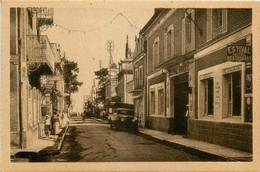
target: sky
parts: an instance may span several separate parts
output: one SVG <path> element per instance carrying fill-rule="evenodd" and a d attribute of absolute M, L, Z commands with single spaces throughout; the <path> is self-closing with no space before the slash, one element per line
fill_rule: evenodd
<path fill-rule="evenodd" d="M 133 52 L 135 44 L 134 41 L 140 30 L 147 23 L 154 13 L 154 8 L 144 8 L 140 6 L 136 6 L 135 8 L 126 6 L 122 7 L 113 7 L 105 6 L 107 7 L 93 8 L 54 8 L 54 20 L 55 24 L 44 32 L 40 33 L 43 35 L 48 35 L 50 42 L 60 44 L 61 51 L 66 53 L 66 57 L 70 60 L 77 61 L 79 69 L 78 80 L 85 83 L 79 88 L 79 91 L 72 96 L 74 107 L 74 111 L 82 111 L 83 103 L 83 95 L 89 95 L 91 91 L 91 87 L 93 83 L 93 79 L 95 76 L 94 71 L 99 70 L 99 61 L 102 60 L 102 67 L 108 67 L 109 59 L 109 54 L 107 50 L 107 40 L 114 40 L 114 52 L 112 52 L 113 59 L 116 64 L 125 57 L 126 36 L 128 35 L 129 39 L 129 47 Z M 62 27 L 73 30 L 81 30 L 86 32 L 75 32 L 60 28 L 56 24 Z M 127 18 L 133 25 L 128 23 L 122 15 L 116 15 L 120 12 L 126 16 Z M 136 29 L 134 26 L 138 27 L 140 29 Z M 110 22 L 113 18 L 114 20 Z"/>

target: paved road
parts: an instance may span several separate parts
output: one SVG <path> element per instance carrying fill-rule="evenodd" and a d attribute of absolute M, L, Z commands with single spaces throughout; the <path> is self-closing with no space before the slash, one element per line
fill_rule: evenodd
<path fill-rule="evenodd" d="M 188 153 L 181 150 L 174 149 L 165 145 L 160 144 L 150 140 L 148 140 L 134 133 L 122 131 L 117 131 L 110 129 L 109 125 L 103 121 L 101 121 L 94 119 L 87 119 L 84 123 L 79 119 L 72 122 L 64 141 L 62 149 L 60 154 L 56 155 L 42 157 L 37 160 L 41 161 L 64 162 L 118 162 L 151 161 L 208 161 L 208 160 Z"/>

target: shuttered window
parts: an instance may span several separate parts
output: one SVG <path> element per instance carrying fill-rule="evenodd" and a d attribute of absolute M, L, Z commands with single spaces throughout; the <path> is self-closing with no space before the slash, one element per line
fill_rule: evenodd
<path fill-rule="evenodd" d="M 182 54 L 185 54 L 185 17 L 182 21 Z"/>
<path fill-rule="evenodd" d="M 195 49 L 195 23 L 194 25 L 195 19 L 195 10 L 187 10 L 189 11 L 185 12 L 185 17 L 182 21 L 182 53 L 184 54 L 190 52 L 190 51 Z"/>
<path fill-rule="evenodd" d="M 164 113 L 164 89 L 159 89 L 158 92 L 158 113 L 159 115 L 163 115 Z"/>
<path fill-rule="evenodd" d="M 224 33 L 227 32 L 227 17 L 227 10 L 225 9 L 207 9 L 207 41 L 211 41 L 210 40 L 215 38 Z"/>
<path fill-rule="evenodd" d="M 159 64 L 159 37 L 158 37 L 154 40 L 153 49 L 153 65 L 155 66 Z"/>
<path fill-rule="evenodd" d="M 167 58 L 173 57 L 174 55 L 174 29 L 173 25 L 172 25 L 168 27 L 167 31 L 164 35 L 164 56 L 165 60 Z"/>
<path fill-rule="evenodd" d="M 207 41 L 210 41 L 212 38 L 212 9 L 207 9 Z"/>
<path fill-rule="evenodd" d="M 155 92 L 153 89 L 153 92 L 152 90 L 150 94 L 151 98 L 150 101 L 151 99 L 150 106 L 150 114 L 155 114 Z"/>

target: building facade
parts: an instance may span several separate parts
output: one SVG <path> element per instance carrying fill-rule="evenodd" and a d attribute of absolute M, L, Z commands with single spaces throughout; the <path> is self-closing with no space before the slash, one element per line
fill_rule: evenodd
<path fill-rule="evenodd" d="M 146 105 L 147 115 L 145 121 L 147 128 L 158 130 L 175 134 L 184 134 L 191 138 L 246 151 L 252 152 L 252 27 L 252 9 L 155 9 L 155 13 L 141 31 L 147 40 L 146 81 L 146 95 L 147 101 Z M 134 64 L 134 75 L 136 69 Z"/>
<path fill-rule="evenodd" d="M 186 107 L 189 102 L 189 96 L 190 88 L 189 84 L 190 66 L 192 66 L 193 53 L 195 48 L 194 40 L 195 32 L 193 23 L 188 26 L 183 23 L 187 17 L 185 10 L 181 9 L 156 9 L 155 14 L 147 24 L 143 30 L 147 38 L 147 103 L 148 115 L 146 121 L 147 127 L 166 132 L 178 134 L 185 134 L 187 129 L 185 121 Z M 186 40 L 183 34 L 186 32 L 186 35 L 190 34 L 190 38 Z M 189 10 L 189 14 L 193 16 L 193 12 Z M 187 30 L 184 33 L 184 26 L 186 26 Z"/>
<path fill-rule="evenodd" d="M 132 58 L 127 58 L 129 59 L 124 59 L 120 61 L 118 65 L 119 65 L 118 81 L 117 90 L 117 95 L 119 99 L 120 97 L 120 102 L 122 103 L 126 103 L 133 104 L 133 101 L 131 93 L 130 94 L 131 88 L 131 81 L 133 81 L 133 77 L 132 62 Z"/>
<path fill-rule="evenodd" d="M 45 35 L 41 35 L 41 27 L 46 26 L 47 27 L 52 24 L 54 11 L 50 8 L 10 8 L 10 117 L 11 149 L 24 148 L 28 148 L 33 144 L 35 140 L 41 137 L 39 130 L 39 125 L 43 117 L 48 114 L 52 114 L 53 108 L 59 108 L 61 111 L 63 107 L 63 78 L 59 77 L 62 73 L 59 61 L 59 49 L 55 44 L 51 44 L 47 36 Z"/>
<path fill-rule="evenodd" d="M 252 9 L 195 9 L 195 21 L 197 25 L 196 32 L 196 52 L 194 56 L 194 79 L 192 83 L 195 93 L 193 97 L 195 105 L 195 109 L 188 124 L 188 133 L 189 137 L 200 140 L 233 148 L 251 152 L 252 150 Z"/>
<path fill-rule="evenodd" d="M 138 38 L 136 36 L 135 43 L 135 48 L 133 58 L 133 66 L 134 80 L 133 78 L 134 84 L 132 94 L 135 107 L 135 113 L 137 118 L 139 122 L 139 126 L 141 127 L 145 127 L 146 115 L 146 39 L 142 33 L 142 31 L 140 31 Z"/>

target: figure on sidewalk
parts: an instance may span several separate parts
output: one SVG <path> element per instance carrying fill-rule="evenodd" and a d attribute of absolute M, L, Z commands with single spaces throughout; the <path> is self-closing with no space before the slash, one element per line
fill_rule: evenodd
<path fill-rule="evenodd" d="M 45 134 L 48 139 L 50 135 L 50 129 L 51 121 L 51 117 L 48 115 L 46 115 L 45 126 Z"/>
<path fill-rule="evenodd" d="M 186 113 L 185 113 L 183 125 L 185 130 L 185 135 L 184 133 L 183 138 L 188 138 L 187 131 L 188 124 L 186 123 L 188 123 L 189 113 L 189 104 L 187 104 L 186 107 Z"/>
<path fill-rule="evenodd" d="M 53 131 L 56 136 L 59 132 L 59 124 L 60 126 L 59 119 L 59 113 L 58 115 L 57 110 L 55 110 L 55 112 L 53 116 L 53 130 L 55 131 Z"/>
<path fill-rule="evenodd" d="M 40 125 L 39 123 L 40 128 L 39 126 L 40 132 L 40 138 L 42 138 L 46 137 L 45 134 L 45 117 L 43 116 L 40 121 Z"/>

